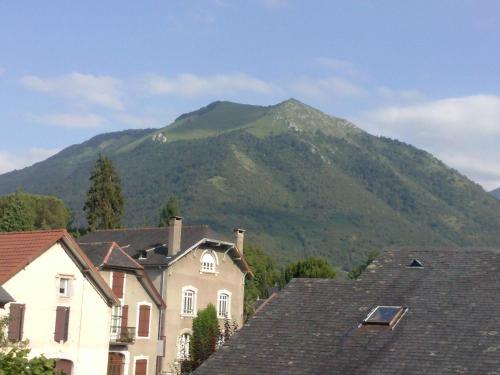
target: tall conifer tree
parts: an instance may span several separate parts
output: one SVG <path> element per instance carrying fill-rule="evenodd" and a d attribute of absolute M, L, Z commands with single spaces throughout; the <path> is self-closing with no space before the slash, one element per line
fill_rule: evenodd
<path fill-rule="evenodd" d="M 160 213 L 160 216 L 159 227 L 169 226 L 169 219 L 174 216 L 179 216 L 180 214 L 180 205 L 178 200 L 175 196 L 171 196 L 166 203 L 162 209 Z"/>
<path fill-rule="evenodd" d="M 113 165 L 112 161 L 108 158 L 100 154 L 90 178 L 91 185 L 87 193 L 87 199 L 84 206 L 84 209 L 90 230 L 101 229 L 112 229 L 120 227 L 124 210 L 124 201 L 122 193 L 120 178 Z"/>

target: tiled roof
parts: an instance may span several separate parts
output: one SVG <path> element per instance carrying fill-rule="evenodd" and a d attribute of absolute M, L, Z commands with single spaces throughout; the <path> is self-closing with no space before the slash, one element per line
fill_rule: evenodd
<path fill-rule="evenodd" d="M 357 281 L 347 282 L 325 279 L 295 279 L 256 314 L 244 327 L 198 369 L 194 374 L 453 374 L 500 374 L 500 253 L 491 251 L 472 249 L 457 250 L 451 249 L 435 250 L 406 249 L 387 251 L 368 268 Z M 372 309 L 379 305 L 392 306 L 406 306 L 408 310 L 395 327 L 359 325 Z M 423 264 L 424 268 L 407 268 L 414 258 Z"/>
<path fill-rule="evenodd" d="M 59 230 L 53 230 L 30 232 L 8 232 L 0 233 L 0 285 L 4 283 L 48 249 L 56 242 L 68 232 L 60 228 Z"/>
<path fill-rule="evenodd" d="M 105 242 L 87 243 L 79 242 L 79 244 L 82 249 L 91 260 L 97 268 L 101 268 L 106 266 L 111 267 L 133 269 L 142 269 L 144 268 L 128 255 L 119 245 L 114 242 Z"/>

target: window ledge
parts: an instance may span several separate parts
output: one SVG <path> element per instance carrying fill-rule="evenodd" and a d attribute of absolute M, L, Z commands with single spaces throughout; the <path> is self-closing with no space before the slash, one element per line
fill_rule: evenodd
<path fill-rule="evenodd" d="M 214 271 L 204 270 L 202 269 L 198 272 L 202 273 L 211 274 L 219 274 L 219 272 L 218 271 Z"/>
<path fill-rule="evenodd" d="M 180 314 L 181 318 L 194 318 L 198 315 L 196 314 L 188 314 L 182 313 Z"/>

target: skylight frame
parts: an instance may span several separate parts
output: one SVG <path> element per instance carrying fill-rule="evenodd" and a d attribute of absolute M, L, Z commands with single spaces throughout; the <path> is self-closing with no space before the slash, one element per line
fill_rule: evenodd
<path fill-rule="evenodd" d="M 362 322 L 361 325 L 384 326 L 389 327 L 393 329 L 403 316 L 407 312 L 408 308 L 404 306 L 395 306 L 383 305 L 379 305 L 374 308 Z M 380 320 L 369 320 L 378 310 L 383 308 L 397 309 L 397 311 L 392 318 L 386 321 Z"/>

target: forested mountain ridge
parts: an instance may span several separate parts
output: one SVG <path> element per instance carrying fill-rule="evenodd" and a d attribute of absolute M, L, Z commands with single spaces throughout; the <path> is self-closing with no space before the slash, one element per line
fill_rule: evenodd
<path fill-rule="evenodd" d="M 224 102 L 215 102 L 201 109 L 181 116 L 169 126 L 159 129 L 134 130 L 101 135 L 79 145 L 72 146 L 34 166 L 0 176 L 0 194 L 9 193 L 21 185 L 26 191 L 54 195 L 63 199 L 74 210 L 76 218 L 83 222 L 82 209 L 91 169 L 100 151 L 112 159 L 121 175 L 126 203 L 125 223 L 129 226 L 154 225 L 158 222 L 159 208 L 173 194 L 181 200 L 182 214 L 190 223 L 207 223 L 219 231 L 227 232 L 234 226 L 246 228 L 250 240 L 263 246 L 283 260 L 309 255 L 324 256 L 347 269 L 363 261 L 368 251 L 390 245 L 472 245 L 483 246 L 500 245 L 500 203 L 476 184 L 444 164 L 428 153 L 398 141 L 370 135 L 347 121 L 330 116 L 292 99 L 276 105 L 266 107 Z"/>

